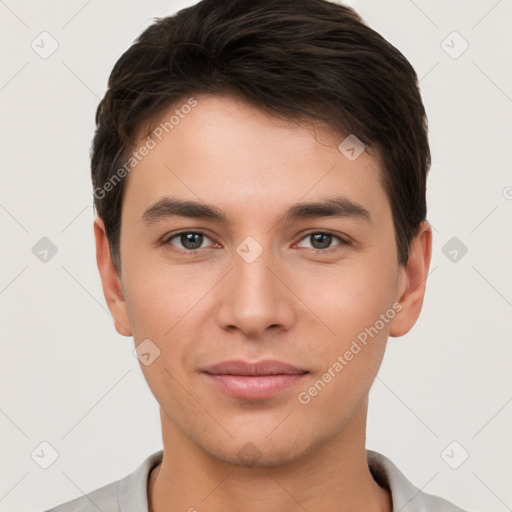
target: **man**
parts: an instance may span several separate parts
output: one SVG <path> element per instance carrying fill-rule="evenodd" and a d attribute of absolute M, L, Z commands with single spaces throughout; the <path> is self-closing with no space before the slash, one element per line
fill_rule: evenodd
<path fill-rule="evenodd" d="M 150 26 L 114 66 L 107 92 L 97 110 L 97 127 L 92 150 L 92 176 L 97 217 L 94 224 L 98 266 L 105 296 L 119 334 L 133 336 L 144 376 L 160 406 L 163 450 L 148 457 L 133 474 L 52 510 L 57 512 L 90 510 L 134 512 L 223 511 L 451 511 L 462 509 L 416 489 L 386 456 L 364 449 L 368 395 L 382 360 L 388 337 L 406 335 L 420 315 L 431 256 L 431 229 L 426 219 L 426 178 L 430 163 L 426 117 L 414 71 L 402 54 L 362 22 L 354 10 L 323 0 L 204 0 Z"/>

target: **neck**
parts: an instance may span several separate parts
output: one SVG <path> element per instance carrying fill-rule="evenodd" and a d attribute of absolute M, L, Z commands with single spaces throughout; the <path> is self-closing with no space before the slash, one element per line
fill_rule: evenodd
<path fill-rule="evenodd" d="M 175 426 L 166 415 L 162 413 L 162 427 L 164 446 L 164 456 L 162 462 L 151 472 L 148 488 L 149 512 L 200 512 L 206 510 L 213 512 L 242 508 L 248 512 L 270 512 L 316 510 L 334 510 L 341 512 L 358 509 L 370 512 L 392 512 L 390 493 L 375 482 L 369 470 L 366 459 L 365 436 L 367 404 L 362 408 L 339 433 L 319 446 L 314 446 L 309 453 L 290 463 L 273 467 L 255 465 L 251 467 L 231 464 L 210 455 L 196 445 Z"/>

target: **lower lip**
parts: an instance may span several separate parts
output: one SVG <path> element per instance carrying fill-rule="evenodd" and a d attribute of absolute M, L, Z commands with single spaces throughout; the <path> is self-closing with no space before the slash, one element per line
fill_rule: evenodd
<path fill-rule="evenodd" d="M 301 374 L 288 374 L 255 376 L 229 375 L 216 375 L 205 373 L 209 380 L 223 392 L 235 398 L 254 400 L 260 400 L 273 397 L 286 390 L 294 386 L 304 379 L 307 373 Z"/>

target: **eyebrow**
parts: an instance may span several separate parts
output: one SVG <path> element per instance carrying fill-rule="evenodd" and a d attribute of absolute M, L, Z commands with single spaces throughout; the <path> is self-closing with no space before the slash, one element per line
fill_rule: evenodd
<path fill-rule="evenodd" d="M 217 221 L 225 224 L 229 224 L 227 215 L 218 207 L 201 202 L 189 200 L 183 200 L 171 197 L 164 197 L 146 209 L 139 220 L 146 225 L 150 225 L 174 216 Z M 291 207 L 279 217 L 276 223 L 283 221 L 291 222 L 298 220 L 328 217 L 337 217 L 341 218 L 354 217 L 371 222 L 372 218 L 369 211 L 363 206 L 344 197 L 335 197 L 312 202 L 298 203 Z"/>

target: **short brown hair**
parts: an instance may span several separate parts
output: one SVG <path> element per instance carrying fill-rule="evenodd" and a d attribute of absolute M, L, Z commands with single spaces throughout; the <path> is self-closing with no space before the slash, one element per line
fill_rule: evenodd
<path fill-rule="evenodd" d="M 368 147 L 377 150 L 381 160 L 383 183 L 391 205 L 399 264 L 406 264 L 410 245 L 426 215 L 426 179 L 431 160 L 427 131 L 427 120 L 414 69 L 403 55 L 380 35 L 365 24 L 353 9 L 325 0 L 203 0 L 168 17 L 156 19 L 121 57 L 115 65 L 109 78 L 108 89 L 96 112 L 96 129 L 91 152 L 91 170 L 96 212 L 104 221 L 114 264 L 120 270 L 120 246 L 121 212 L 125 179 L 106 190 L 105 186 L 128 159 L 143 124 L 181 98 L 197 94 L 234 94 L 267 111 L 292 120 L 315 119 L 354 135 Z"/>

